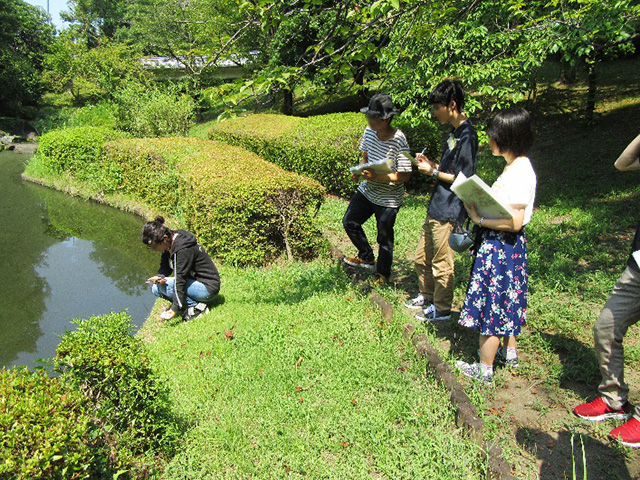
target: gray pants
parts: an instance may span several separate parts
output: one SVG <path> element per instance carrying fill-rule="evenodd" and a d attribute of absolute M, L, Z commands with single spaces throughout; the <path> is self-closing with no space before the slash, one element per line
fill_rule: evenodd
<path fill-rule="evenodd" d="M 594 327 L 595 350 L 599 363 L 602 380 L 599 386 L 599 391 L 604 401 L 613 409 L 620 409 L 627 400 L 629 388 L 624 381 L 624 354 L 622 342 L 629 327 L 640 320 L 640 273 L 627 267 L 617 282 L 612 292 L 604 306 Z M 640 406 L 635 407 L 634 417 L 640 420 Z"/>

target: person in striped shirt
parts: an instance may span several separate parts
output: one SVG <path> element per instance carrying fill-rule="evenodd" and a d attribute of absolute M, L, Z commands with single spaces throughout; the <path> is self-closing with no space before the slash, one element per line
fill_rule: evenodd
<path fill-rule="evenodd" d="M 365 129 L 359 148 L 363 153 L 362 163 L 390 160 L 391 172 L 386 174 L 375 173 L 370 169 L 363 170 L 362 175 L 353 175 L 354 181 L 360 181 L 359 187 L 351 199 L 343 220 L 343 225 L 348 236 L 358 251 L 356 257 L 345 257 L 344 262 L 349 265 L 376 271 L 376 284 L 386 283 L 391 275 L 394 243 L 394 226 L 397 213 L 403 202 L 405 190 L 404 183 L 409 180 L 412 168 L 409 158 L 399 154 L 410 150 L 405 136 L 400 130 L 391 126 L 392 117 L 399 113 L 389 96 L 384 94 L 377 94 L 370 101 L 368 106 L 360 110 L 367 116 L 368 125 Z M 379 247 L 377 263 L 373 251 L 362 226 L 371 216 L 375 216 L 377 225 L 377 240 Z"/>

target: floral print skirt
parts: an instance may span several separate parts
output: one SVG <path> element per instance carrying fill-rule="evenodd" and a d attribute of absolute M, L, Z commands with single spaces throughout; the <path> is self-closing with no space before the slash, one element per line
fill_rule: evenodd
<path fill-rule="evenodd" d="M 459 320 L 459 325 L 480 330 L 481 335 L 510 336 L 518 335 L 526 321 L 528 273 L 526 239 L 524 231 L 515 233 L 484 229 L 479 233 L 481 237 L 474 261 L 471 274 Z"/>

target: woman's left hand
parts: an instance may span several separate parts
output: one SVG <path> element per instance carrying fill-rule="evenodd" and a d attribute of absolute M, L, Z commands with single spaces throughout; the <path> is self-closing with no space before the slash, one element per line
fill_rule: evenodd
<path fill-rule="evenodd" d="M 176 314 L 176 312 L 170 309 L 165 311 L 160 314 L 160 318 L 164 320 L 169 320 L 173 318 Z"/>
<path fill-rule="evenodd" d="M 464 205 L 469 217 L 474 224 L 478 224 L 480 220 L 480 217 L 478 213 L 474 202 L 469 203 L 471 204 L 464 204 Z"/>

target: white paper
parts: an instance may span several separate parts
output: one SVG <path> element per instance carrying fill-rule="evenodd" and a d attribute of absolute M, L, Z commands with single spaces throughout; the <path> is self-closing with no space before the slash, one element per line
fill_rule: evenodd
<path fill-rule="evenodd" d="M 476 175 L 468 178 L 460 171 L 450 189 L 466 204 L 475 203 L 476 209 L 480 216 L 489 219 L 513 218 L 513 214 L 508 204 L 501 199 L 481 178 Z"/>
<path fill-rule="evenodd" d="M 386 174 L 392 172 L 391 165 L 394 159 L 386 159 L 376 162 L 369 162 L 355 166 L 351 167 L 349 169 L 352 174 L 361 175 L 364 169 L 371 169 L 374 173 L 379 174 Z"/>
<path fill-rule="evenodd" d="M 417 159 L 408 152 L 403 152 L 405 151 L 398 153 L 408 159 L 413 164 L 417 166 L 418 164 L 418 163 Z"/>
<path fill-rule="evenodd" d="M 633 252 L 632 255 L 636 262 L 639 268 L 640 268 L 640 250 Z"/>

